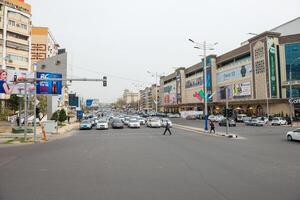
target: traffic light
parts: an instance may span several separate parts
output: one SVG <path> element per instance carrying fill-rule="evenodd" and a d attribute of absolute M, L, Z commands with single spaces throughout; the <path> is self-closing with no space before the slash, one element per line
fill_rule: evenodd
<path fill-rule="evenodd" d="M 103 87 L 107 87 L 107 77 L 105 76 L 103 76 Z"/>

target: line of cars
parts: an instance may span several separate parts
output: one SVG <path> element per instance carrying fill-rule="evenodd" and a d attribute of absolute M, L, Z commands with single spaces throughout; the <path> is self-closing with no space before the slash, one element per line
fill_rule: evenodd
<path fill-rule="evenodd" d="M 171 128 L 172 126 L 172 122 L 167 118 L 149 117 L 145 119 L 145 118 L 139 116 L 121 115 L 116 115 L 118 116 L 100 117 L 102 118 L 95 117 L 87 118 L 82 121 L 81 122 L 79 128 L 81 130 L 90 130 L 94 127 L 98 130 L 109 129 L 110 125 L 114 129 L 122 129 L 126 126 L 129 128 L 140 128 L 142 124 L 148 127 L 153 128 L 157 127 L 155 128 L 165 127 L 167 123 L 168 123 Z"/>

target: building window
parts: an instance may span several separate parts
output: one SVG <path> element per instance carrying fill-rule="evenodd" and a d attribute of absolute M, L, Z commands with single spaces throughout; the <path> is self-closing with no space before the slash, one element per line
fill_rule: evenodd
<path fill-rule="evenodd" d="M 28 62 L 28 58 L 26 57 L 14 55 L 9 54 L 7 57 L 9 61 L 17 61 L 24 62 Z"/>
<path fill-rule="evenodd" d="M 286 79 L 287 81 L 292 80 L 300 80 L 300 43 L 292 43 L 290 44 L 286 44 L 285 47 L 286 68 Z M 300 97 L 300 89 L 298 88 L 292 88 L 292 92 L 290 95 L 290 91 L 288 86 L 287 91 L 287 97 Z"/>
<path fill-rule="evenodd" d="M 19 25 L 22 27 L 20 28 L 27 30 L 27 25 L 23 24 Z"/>
<path fill-rule="evenodd" d="M 16 26 L 15 21 L 9 20 L 9 25 L 12 26 Z"/>

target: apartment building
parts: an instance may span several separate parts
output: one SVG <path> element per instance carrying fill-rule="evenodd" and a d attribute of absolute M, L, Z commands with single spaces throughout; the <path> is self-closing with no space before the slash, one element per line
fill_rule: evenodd
<path fill-rule="evenodd" d="M 32 40 L 31 53 L 32 63 L 35 63 L 42 60 L 49 58 L 58 54 L 59 46 L 51 32 L 48 27 L 32 27 Z"/>
<path fill-rule="evenodd" d="M 259 34 L 245 42 L 239 47 L 220 56 L 214 55 L 207 56 L 207 75 L 204 79 L 203 72 L 203 63 L 198 63 L 190 67 L 177 69 L 174 73 L 161 77 L 160 82 L 161 96 L 163 99 L 161 107 L 165 112 L 177 112 L 191 110 L 199 111 L 203 110 L 204 104 L 204 85 L 206 81 L 209 96 L 212 96 L 208 103 L 210 113 L 220 113 L 225 106 L 226 94 L 226 89 L 228 96 L 229 106 L 234 109 L 236 113 L 246 113 L 250 115 L 273 115 L 277 114 L 290 115 L 300 117 L 300 82 L 300 17 L 281 25 L 271 30 Z"/>
<path fill-rule="evenodd" d="M 0 50 L 1 54 L 0 59 L 1 68 L 4 69 L 13 70 L 30 71 L 31 61 L 31 23 L 31 6 L 23 1 L 25 0 L 0 0 Z"/>
<path fill-rule="evenodd" d="M 161 101 L 160 96 L 160 86 L 156 86 L 156 84 L 154 84 L 149 87 L 147 87 L 143 90 L 140 90 L 140 110 L 147 111 L 155 111 L 156 109 L 156 101 L 158 104 L 158 108 L 157 106 L 158 110 L 160 106 L 159 105 Z M 156 100 L 157 98 L 157 102 Z"/>

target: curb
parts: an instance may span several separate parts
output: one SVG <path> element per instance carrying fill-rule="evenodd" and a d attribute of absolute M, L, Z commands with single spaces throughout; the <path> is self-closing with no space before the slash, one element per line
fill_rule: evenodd
<path fill-rule="evenodd" d="M 231 133 L 227 135 L 225 134 L 227 133 L 221 132 L 217 132 L 214 134 L 207 133 L 204 129 L 200 128 L 191 127 L 189 126 L 185 126 L 177 124 L 173 124 L 175 128 L 178 128 L 184 130 L 191 131 L 197 133 L 199 133 L 203 135 L 215 137 L 225 137 L 231 139 L 246 139 L 243 137 L 239 136 L 236 134 Z"/>

